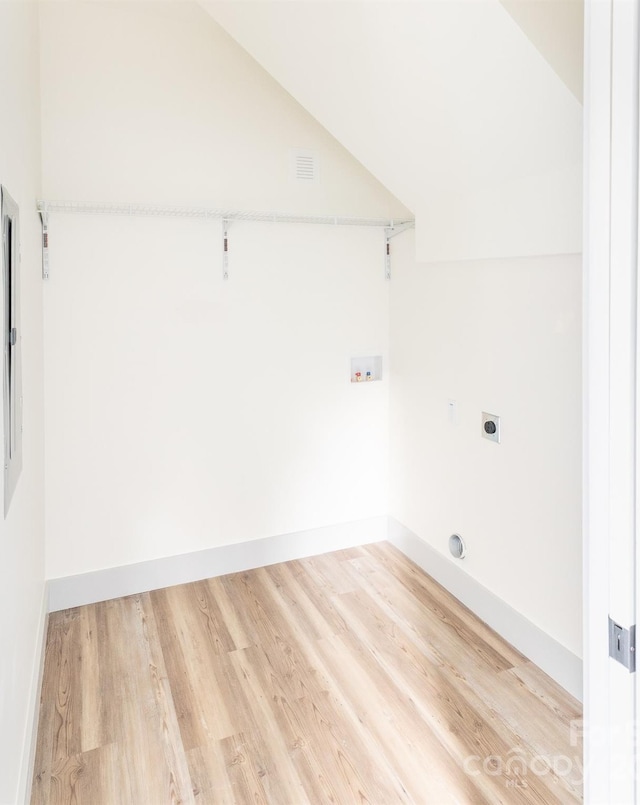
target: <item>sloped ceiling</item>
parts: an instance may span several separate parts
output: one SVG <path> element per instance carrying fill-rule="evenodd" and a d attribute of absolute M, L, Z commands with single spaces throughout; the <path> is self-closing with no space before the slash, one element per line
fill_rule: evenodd
<path fill-rule="evenodd" d="M 582 108 L 578 98 L 533 43 L 536 36 L 544 38 L 545 25 L 517 23 L 499 0 L 348 0 L 201 0 L 213 18 L 361 162 L 416 214 L 418 259 L 450 260 L 577 252 L 581 243 Z"/>
<path fill-rule="evenodd" d="M 582 0 L 501 0 L 500 2 L 578 100 L 583 101 L 584 4 Z"/>

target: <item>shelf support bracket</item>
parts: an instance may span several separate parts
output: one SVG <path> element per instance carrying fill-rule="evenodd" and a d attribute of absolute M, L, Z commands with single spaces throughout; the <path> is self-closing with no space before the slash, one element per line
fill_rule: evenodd
<path fill-rule="evenodd" d="M 391 279 L 391 262 L 390 243 L 389 230 L 385 228 L 385 280 L 390 281 Z"/>
<path fill-rule="evenodd" d="M 223 239 L 223 280 L 229 280 L 229 268 L 228 245 L 228 231 L 230 223 L 228 219 L 223 219 L 222 223 Z"/>
<path fill-rule="evenodd" d="M 400 234 L 409 229 L 413 229 L 415 226 L 415 221 L 404 221 L 396 224 L 392 220 L 389 227 L 385 227 L 385 234 L 388 241 Z"/>
<path fill-rule="evenodd" d="M 46 205 L 39 211 L 42 224 L 42 277 L 45 281 L 49 279 L 49 253 L 48 230 L 49 214 Z"/>
<path fill-rule="evenodd" d="M 414 221 L 408 221 L 402 222 L 395 224 L 392 219 L 389 226 L 384 228 L 385 238 L 385 278 L 387 281 L 391 280 L 391 254 L 390 243 L 392 238 L 409 229 L 414 228 Z"/>

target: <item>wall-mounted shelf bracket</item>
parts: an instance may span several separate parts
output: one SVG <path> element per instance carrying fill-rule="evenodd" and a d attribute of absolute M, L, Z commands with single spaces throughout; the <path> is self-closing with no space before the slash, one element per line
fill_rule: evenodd
<path fill-rule="evenodd" d="M 228 231 L 230 224 L 230 220 L 223 219 L 222 223 L 223 243 L 223 280 L 229 280 L 229 270 Z"/>
<path fill-rule="evenodd" d="M 387 281 L 391 279 L 391 265 L 390 240 L 388 235 L 386 234 L 388 230 L 385 228 L 385 278 Z"/>
<path fill-rule="evenodd" d="M 391 221 L 389 226 L 385 227 L 385 233 L 387 240 L 391 240 L 394 237 L 406 231 L 415 227 L 415 221 L 404 221 L 396 223 Z"/>
<path fill-rule="evenodd" d="M 385 239 L 385 280 L 391 280 L 391 255 L 390 242 L 392 238 L 400 234 L 408 229 L 414 228 L 414 221 L 403 221 L 396 224 L 392 220 L 389 226 L 384 227 Z"/>
<path fill-rule="evenodd" d="M 42 276 L 45 280 L 49 279 L 49 252 L 48 231 L 49 213 L 45 205 L 44 209 L 39 210 L 42 224 Z"/>

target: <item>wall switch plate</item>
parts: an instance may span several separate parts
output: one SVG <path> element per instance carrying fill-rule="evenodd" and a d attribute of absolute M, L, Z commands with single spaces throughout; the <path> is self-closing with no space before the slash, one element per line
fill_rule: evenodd
<path fill-rule="evenodd" d="M 500 417 L 486 412 L 482 412 L 482 427 L 481 434 L 484 438 L 500 444 Z"/>

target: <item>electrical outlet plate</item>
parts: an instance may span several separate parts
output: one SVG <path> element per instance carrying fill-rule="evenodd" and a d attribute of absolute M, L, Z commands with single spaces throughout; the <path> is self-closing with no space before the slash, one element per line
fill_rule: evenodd
<path fill-rule="evenodd" d="M 481 435 L 485 438 L 496 443 L 500 443 L 500 417 L 486 412 L 482 412 L 482 416 Z M 492 428 L 491 423 L 493 423 L 494 428 Z"/>

